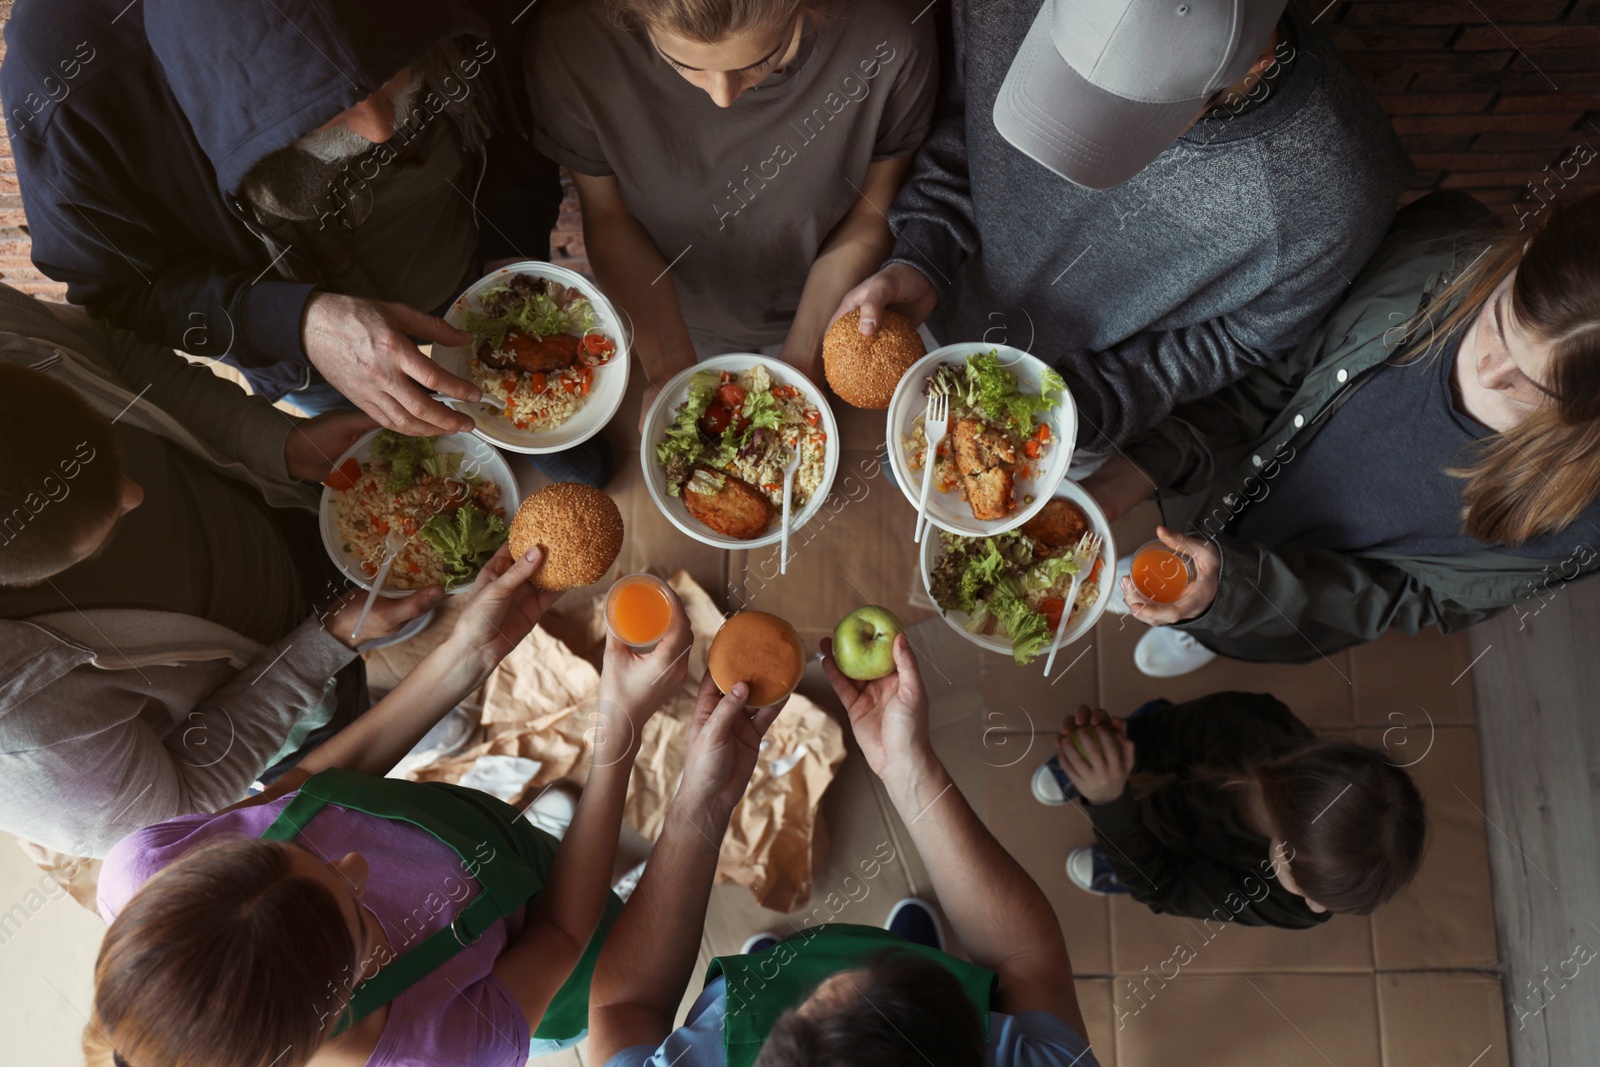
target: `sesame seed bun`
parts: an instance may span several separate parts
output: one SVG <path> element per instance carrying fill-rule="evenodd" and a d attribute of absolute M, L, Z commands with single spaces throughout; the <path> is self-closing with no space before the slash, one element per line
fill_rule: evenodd
<path fill-rule="evenodd" d="M 846 313 L 829 328 L 823 340 L 824 369 L 828 384 L 840 398 L 857 407 L 868 409 L 886 409 L 902 376 L 926 351 L 922 338 L 904 315 L 886 310 L 877 332 L 870 337 L 860 334 L 858 309 Z"/>
<path fill-rule="evenodd" d="M 537 544 L 546 554 L 532 580 L 539 588 L 555 591 L 589 585 L 599 580 L 609 569 L 621 550 L 624 533 L 623 521 L 615 502 L 602 490 L 576 483 L 554 483 L 538 490 L 523 500 L 510 526 L 509 537 L 512 552 L 519 558 Z"/>
<path fill-rule="evenodd" d="M 719 689 L 726 694 L 737 682 L 746 681 L 750 690 L 746 704 L 750 707 L 765 707 L 778 703 L 792 693 L 799 683 L 804 670 L 805 649 L 794 628 L 785 620 L 765 612 L 745 610 L 729 618 L 715 636 L 707 654 L 708 670 Z"/>

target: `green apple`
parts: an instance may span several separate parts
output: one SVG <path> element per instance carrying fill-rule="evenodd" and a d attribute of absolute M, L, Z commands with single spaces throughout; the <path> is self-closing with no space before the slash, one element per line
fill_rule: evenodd
<path fill-rule="evenodd" d="M 869 605 L 854 610 L 837 625 L 833 635 L 833 656 L 841 672 L 855 681 L 868 681 L 884 677 L 896 670 L 893 652 L 894 639 L 904 630 L 900 620 L 889 610 L 879 606 Z"/>
<path fill-rule="evenodd" d="M 1088 760 L 1088 754 L 1085 747 L 1086 738 L 1103 754 L 1106 750 L 1106 746 L 1111 742 L 1111 738 L 1102 738 L 1102 733 L 1106 728 L 1091 724 L 1071 728 L 1068 733 L 1068 738 L 1080 757 Z"/>

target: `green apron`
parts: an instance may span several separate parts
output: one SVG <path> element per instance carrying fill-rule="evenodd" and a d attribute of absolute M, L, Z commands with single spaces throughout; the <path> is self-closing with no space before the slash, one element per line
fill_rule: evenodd
<path fill-rule="evenodd" d="M 412 823 L 452 849 L 482 887 L 478 895 L 455 915 L 451 922 L 390 962 L 356 988 L 335 1033 L 393 1000 L 542 890 L 560 842 L 524 820 L 518 810 L 481 791 L 443 783 L 418 783 L 331 769 L 310 777 L 261 838 L 291 842 L 327 803 L 381 818 Z M 621 908 L 621 900 L 609 894 L 605 911 L 584 956 L 549 1005 L 534 1036 L 539 1039 L 564 1040 L 580 1035 L 587 1026 L 588 994 L 593 968 L 606 934 Z"/>
<path fill-rule="evenodd" d="M 775 1021 L 787 1010 L 801 1004 L 822 981 L 839 972 L 862 967 L 884 950 L 904 951 L 939 963 L 956 976 L 980 1015 L 985 1042 L 988 1038 L 989 1012 L 997 980 L 996 973 L 940 951 L 908 941 L 884 929 L 850 924 L 827 924 L 796 933 L 765 952 L 713 958 L 706 975 L 707 985 L 721 975 L 727 979 L 727 1004 L 723 1029 L 728 1067 L 751 1067 Z"/>

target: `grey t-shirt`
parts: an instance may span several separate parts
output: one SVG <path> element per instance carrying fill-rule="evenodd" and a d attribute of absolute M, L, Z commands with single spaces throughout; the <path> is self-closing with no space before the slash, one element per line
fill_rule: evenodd
<path fill-rule="evenodd" d="M 724 109 L 670 67 L 642 31 L 629 32 L 609 20 L 603 3 L 559 0 L 541 5 L 529 37 L 527 71 L 535 117 L 534 142 L 542 152 L 580 174 L 617 176 L 623 198 L 669 264 L 689 331 L 751 348 L 783 341 L 794 315 L 806 277 L 826 236 L 861 194 L 870 163 L 914 153 L 929 126 L 938 76 L 932 13 L 917 18 L 918 3 L 866 0 L 843 7 L 839 16 L 808 25 L 795 59 Z"/>

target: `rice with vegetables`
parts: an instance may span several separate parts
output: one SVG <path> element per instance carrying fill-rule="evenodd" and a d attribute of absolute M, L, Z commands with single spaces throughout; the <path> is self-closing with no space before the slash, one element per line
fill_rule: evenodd
<path fill-rule="evenodd" d="M 941 531 L 938 538 L 940 554 L 929 575 L 933 599 L 944 611 L 966 613 L 965 628 L 971 633 L 1009 637 L 1015 661 L 1022 666 L 1049 648 L 1077 567 L 1071 549 L 1050 549 L 1021 531 L 1017 530 L 987 537 L 965 537 Z M 1092 609 L 1099 595 L 1105 561 L 1103 551 L 1093 562 L 1073 601 L 1071 615 Z"/>
<path fill-rule="evenodd" d="M 691 378 L 687 394 L 655 449 L 665 472 L 668 494 L 679 497 L 691 479 L 714 479 L 719 475 L 731 475 L 758 489 L 776 509 L 781 509 L 785 465 L 793 448 L 799 450 L 802 458 L 794 476 L 791 506 L 796 511 L 808 504 L 824 478 L 827 434 L 819 410 L 802 389 L 774 381 L 769 369 L 759 364 L 739 373 L 700 371 Z"/>
<path fill-rule="evenodd" d="M 484 393 L 484 402 L 519 429 L 540 432 L 559 428 L 583 407 L 592 389 L 596 369 L 608 363 L 618 351 L 615 342 L 597 327 L 593 304 L 578 291 L 546 278 L 517 274 L 484 291 L 479 300 L 481 312 L 461 311 L 462 326 L 474 335 L 473 353 L 467 375 Z"/>
<path fill-rule="evenodd" d="M 348 459 L 324 482 L 332 491 L 333 512 L 341 544 L 352 565 L 369 579 L 375 577 L 385 556 L 387 534 L 397 528 L 406 538 L 387 576 L 385 589 L 412 590 L 436 584 L 452 590 L 471 584 L 479 571 L 507 537 L 500 485 L 466 468 L 463 453 L 436 451 L 437 437 L 411 438 L 385 430 L 375 435 L 369 460 Z"/>

